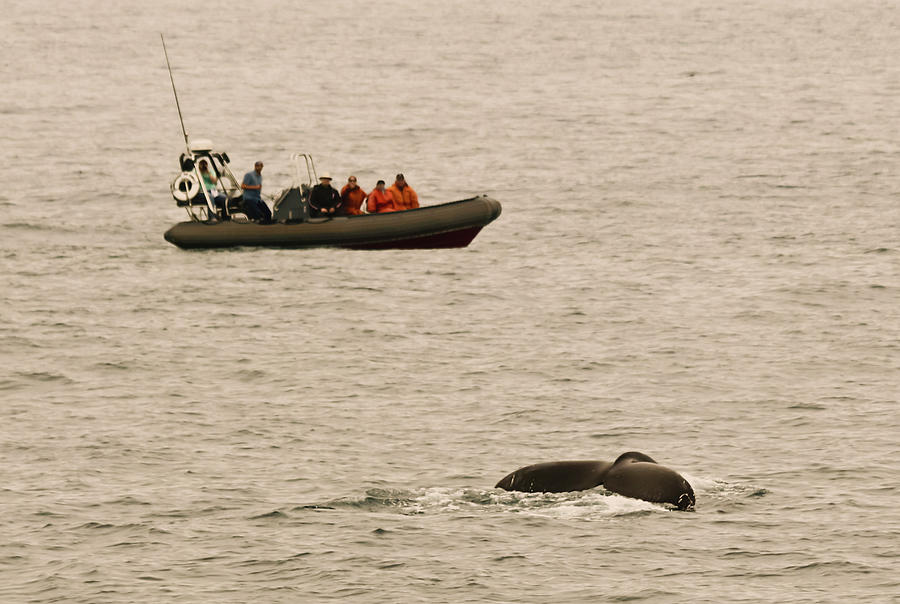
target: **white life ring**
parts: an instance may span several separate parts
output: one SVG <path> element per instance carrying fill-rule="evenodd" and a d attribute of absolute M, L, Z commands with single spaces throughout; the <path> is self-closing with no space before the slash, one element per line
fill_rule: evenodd
<path fill-rule="evenodd" d="M 190 172 L 183 172 L 172 182 L 171 187 L 172 194 L 176 201 L 185 203 L 193 199 L 200 191 L 200 185 L 195 175 Z"/>

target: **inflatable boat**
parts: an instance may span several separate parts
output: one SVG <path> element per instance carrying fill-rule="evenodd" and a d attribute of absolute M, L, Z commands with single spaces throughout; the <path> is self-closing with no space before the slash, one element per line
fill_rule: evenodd
<path fill-rule="evenodd" d="M 308 202 L 311 187 L 317 180 L 314 162 L 308 154 L 291 155 L 294 167 L 294 183 L 274 198 L 272 221 L 264 223 L 250 221 L 244 213 L 240 182 L 230 169 L 228 154 L 214 151 L 208 141 L 196 141 L 180 157 L 181 174 L 172 181 L 171 189 L 177 205 L 187 210 L 189 220 L 175 225 L 164 234 L 166 240 L 183 249 L 218 248 L 245 246 L 286 248 L 339 247 L 358 249 L 417 249 L 466 247 L 482 229 L 501 214 L 501 203 L 485 195 L 403 211 L 322 218 L 310 217 Z M 216 176 L 216 186 L 209 189 L 199 171 L 199 165 L 205 159 L 205 168 Z"/>

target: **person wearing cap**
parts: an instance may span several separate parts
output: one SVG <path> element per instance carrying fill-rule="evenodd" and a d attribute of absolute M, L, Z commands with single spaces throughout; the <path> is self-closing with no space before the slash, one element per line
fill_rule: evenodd
<path fill-rule="evenodd" d="M 367 195 L 365 191 L 357 185 L 357 177 L 352 175 L 348 179 L 347 183 L 342 189 L 340 193 L 342 204 L 342 213 L 348 215 L 359 215 L 363 213 L 361 209 L 362 202 L 366 199 Z"/>
<path fill-rule="evenodd" d="M 261 197 L 261 193 L 262 177 L 261 172 L 264 166 L 262 161 L 255 161 L 254 171 L 245 174 L 242 183 L 241 187 L 243 191 L 243 207 L 244 211 L 251 220 L 257 220 L 261 222 L 270 222 L 272 218 L 271 212 Z"/>
<path fill-rule="evenodd" d="M 389 189 L 393 196 L 395 205 L 398 210 L 405 210 L 418 208 L 419 204 L 416 192 L 406 182 L 403 173 L 398 173 L 395 182 Z"/>
<path fill-rule="evenodd" d="M 392 212 L 397 210 L 392 193 L 385 189 L 385 180 L 378 180 L 375 189 L 372 190 L 367 199 L 367 213 L 374 213 Z"/>
<path fill-rule="evenodd" d="M 319 178 L 319 183 L 312 188 L 309 199 L 310 217 L 327 216 L 332 216 L 336 214 L 341 205 L 341 196 L 338 191 L 331 186 L 332 179 L 329 173 L 323 173 Z"/>

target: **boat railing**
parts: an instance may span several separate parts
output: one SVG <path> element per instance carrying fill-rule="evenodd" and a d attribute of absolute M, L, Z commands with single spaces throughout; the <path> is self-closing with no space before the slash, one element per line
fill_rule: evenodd
<path fill-rule="evenodd" d="M 227 200 L 233 202 L 242 198 L 242 191 L 240 181 L 230 168 L 228 156 L 224 153 L 216 153 L 211 155 L 219 161 L 219 182 L 223 187 Z M 230 213 L 227 202 L 225 212 Z M 224 178 L 227 182 L 222 183 Z"/>
<path fill-rule="evenodd" d="M 172 182 L 172 192 L 178 206 L 184 207 L 192 221 L 204 221 L 219 215 L 215 198 L 220 186 L 225 197 L 225 202 L 221 204 L 221 211 L 224 216 L 230 216 L 237 211 L 241 211 L 240 204 L 242 193 L 240 182 L 230 168 L 228 154 L 203 150 L 199 152 L 192 149 L 190 155 L 183 153 L 179 161 L 183 172 Z M 199 170 L 200 160 L 205 160 L 210 164 L 212 172 L 216 175 L 218 188 L 210 192 L 207 188 Z"/>
<path fill-rule="evenodd" d="M 311 155 L 304 153 L 295 153 L 290 156 L 294 168 L 293 181 L 292 186 L 299 189 L 303 183 L 303 174 L 305 169 L 306 177 L 305 184 L 310 188 L 318 179 L 313 159 Z"/>

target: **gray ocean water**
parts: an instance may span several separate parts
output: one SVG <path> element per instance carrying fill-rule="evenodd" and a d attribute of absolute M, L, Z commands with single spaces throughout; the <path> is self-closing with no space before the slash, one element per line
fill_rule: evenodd
<path fill-rule="evenodd" d="M 710 0 L 455 2 L 432 0 L 217 3 L 0 1 L 3 91 L 0 95 L 0 288 L 0 602 L 899 602 L 900 377 L 900 6 L 887 0 L 714 2 Z M 290 153 L 308 151 L 341 185 L 352 172 L 366 189 L 402 170 L 425 205 L 486 193 L 503 202 L 503 214 L 466 249 L 434 251 L 250 250 L 184 252 L 163 241 L 162 232 L 184 217 L 168 193 L 184 143 L 158 33 L 165 33 L 188 134 L 228 151 L 239 174 L 264 160 L 264 195 L 290 183 Z M 686 476 L 698 494 L 695 512 L 680 512 L 603 491 L 545 495 L 493 490 L 497 479 L 525 464 L 562 459 L 613 459 L 628 449 L 642 451 Z"/>

